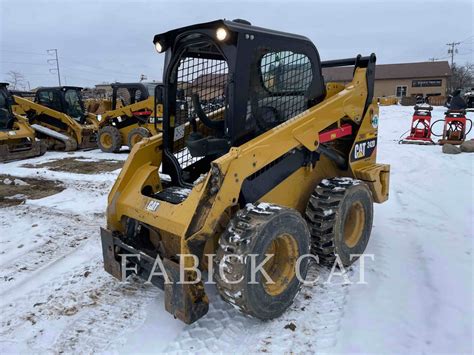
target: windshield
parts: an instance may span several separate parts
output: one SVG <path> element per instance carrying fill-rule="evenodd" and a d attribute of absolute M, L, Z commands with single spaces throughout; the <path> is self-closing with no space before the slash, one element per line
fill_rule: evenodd
<path fill-rule="evenodd" d="M 83 105 L 82 98 L 79 91 L 73 89 L 69 89 L 65 91 L 65 95 L 64 96 L 67 106 L 66 110 L 68 115 L 76 119 L 81 119 L 85 114 L 85 110 Z"/>

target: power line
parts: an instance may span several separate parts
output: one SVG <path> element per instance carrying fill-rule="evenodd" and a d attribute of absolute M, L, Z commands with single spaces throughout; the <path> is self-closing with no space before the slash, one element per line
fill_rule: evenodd
<path fill-rule="evenodd" d="M 92 71 L 81 69 L 76 68 L 68 66 L 64 66 L 64 65 L 62 66 L 70 70 L 83 72 L 92 74 L 96 75 L 100 74 L 104 75 L 104 73 L 102 72 Z M 122 73 L 120 72 L 121 75 L 132 77 L 132 75 L 135 79 L 137 76 L 137 74 L 130 74 Z M 98 70 L 100 70 L 99 68 Z"/>
<path fill-rule="evenodd" d="M 132 73 L 134 74 L 128 72 L 118 71 L 101 67 L 97 66 L 93 66 L 71 59 L 68 57 L 62 57 L 63 59 L 67 59 L 69 62 L 78 63 L 79 65 L 95 69 L 102 71 L 107 71 L 112 73 L 121 74 L 133 75 L 135 78 L 137 75 L 136 73 Z"/>
<path fill-rule="evenodd" d="M 34 65 L 45 66 L 49 64 L 43 63 L 39 63 L 23 62 L 7 61 L 0 61 L 2 63 L 13 64 L 30 65 Z"/>
<path fill-rule="evenodd" d="M 471 42 L 471 44 L 474 39 L 474 35 L 472 35 L 470 36 L 465 39 L 459 42 L 462 43 L 466 42 L 470 40 L 472 40 L 469 42 Z"/>
<path fill-rule="evenodd" d="M 36 52 L 30 52 L 20 51 L 8 50 L 0 49 L 0 52 L 15 53 L 21 54 L 36 55 L 47 56 L 48 54 Z"/>

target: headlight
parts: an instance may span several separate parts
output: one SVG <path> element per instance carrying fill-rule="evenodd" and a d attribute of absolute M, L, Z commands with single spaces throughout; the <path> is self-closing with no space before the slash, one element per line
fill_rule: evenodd
<path fill-rule="evenodd" d="M 224 41 L 228 36 L 228 31 L 224 28 L 220 27 L 222 28 L 218 28 L 216 32 L 216 36 L 219 41 Z"/>
<path fill-rule="evenodd" d="M 161 53 L 163 50 L 163 48 L 160 42 L 158 40 L 155 44 L 155 48 L 158 53 Z"/>

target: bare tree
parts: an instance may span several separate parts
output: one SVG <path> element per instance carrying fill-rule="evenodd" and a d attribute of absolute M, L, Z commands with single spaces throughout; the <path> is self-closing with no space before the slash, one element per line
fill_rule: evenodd
<path fill-rule="evenodd" d="M 25 78 L 23 74 L 19 72 L 13 70 L 6 73 L 7 77 L 7 81 L 12 87 L 10 88 L 15 89 L 20 89 L 20 87 L 24 87 L 25 85 L 24 80 L 25 82 Z"/>
<path fill-rule="evenodd" d="M 462 89 L 472 87 L 474 86 L 474 64 L 470 63 L 466 63 L 465 65 L 461 66 L 453 64 L 452 68 L 452 73 L 450 89 L 451 92 L 456 89 Z"/>

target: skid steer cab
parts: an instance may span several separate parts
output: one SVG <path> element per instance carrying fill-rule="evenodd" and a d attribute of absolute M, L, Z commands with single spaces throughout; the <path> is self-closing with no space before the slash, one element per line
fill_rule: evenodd
<path fill-rule="evenodd" d="M 374 201 L 379 203 L 388 199 L 389 165 L 376 164 L 378 115 L 378 107 L 373 98 L 375 55 L 322 62 L 313 43 L 306 37 L 253 26 L 242 20 L 229 21 L 219 20 L 177 29 L 155 36 L 154 43 L 158 52 L 166 53 L 163 94 L 158 98 L 163 104 L 163 133 L 139 142 L 132 151 L 109 195 L 107 213 L 107 227 L 101 230 L 105 270 L 121 280 L 132 272 L 165 290 L 165 309 L 184 322 L 192 323 L 207 313 L 208 301 L 204 287 L 205 282 L 215 283 L 221 296 L 240 311 L 263 320 L 278 317 L 291 305 L 306 275 L 311 254 L 322 264 L 332 266 L 336 261 L 350 266 L 364 250 L 371 234 Z M 322 67 L 351 66 L 354 79 L 346 85 L 323 82 Z M 203 270 L 208 272 L 205 280 L 201 278 Z"/>
<path fill-rule="evenodd" d="M 155 99 L 155 91 L 161 95 L 163 85 L 159 83 L 115 83 L 111 85 L 112 89 L 112 104 L 110 110 L 101 115 L 99 126 L 98 143 L 101 150 L 107 152 L 119 152 L 122 146 L 126 144 L 131 150 L 134 145 L 144 138 L 148 138 L 161 132 L 162 126 L 162 103 L 158 104 Z"/>

